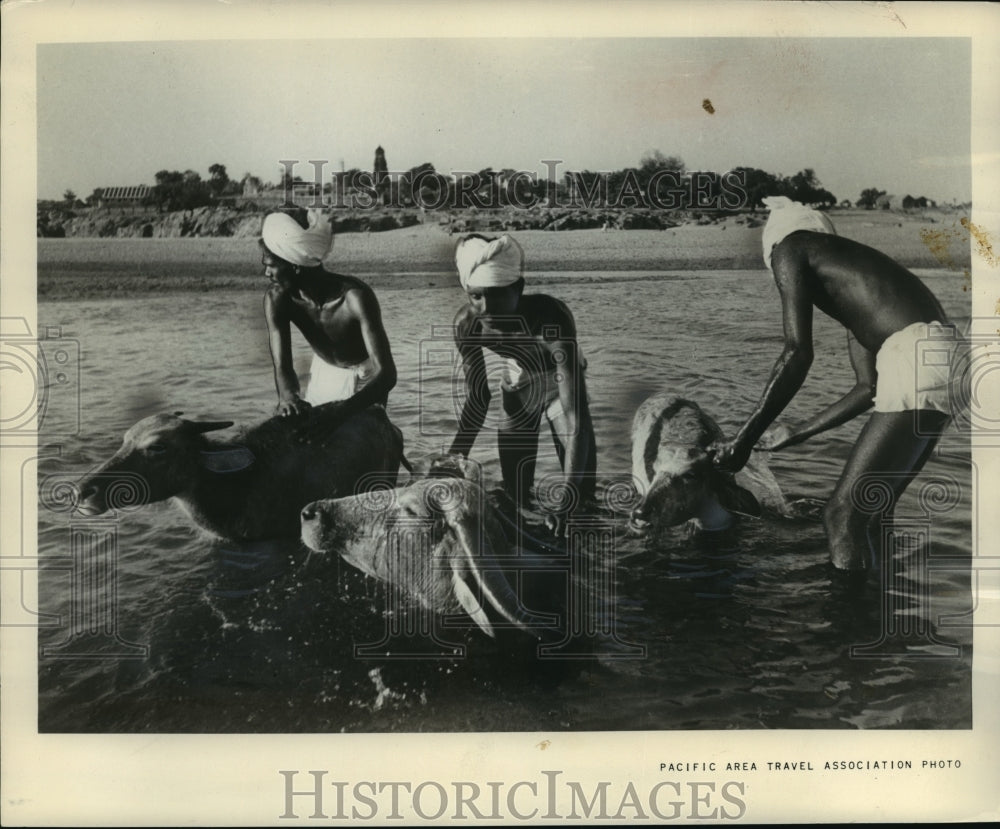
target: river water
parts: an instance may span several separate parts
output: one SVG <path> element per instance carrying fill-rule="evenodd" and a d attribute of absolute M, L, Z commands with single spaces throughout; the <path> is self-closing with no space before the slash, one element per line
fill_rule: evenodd
<path fill-rule="evenodd" d="M 603 527 L 613 552 L 601 566 L 615 592 L 605 614 L 594 622 L 586 651 L 558 647 L 544 659 L 468 631 L 455 633 L 464 654 L 421 659 L 366 656 L 363 647 L 384 638 L 394 605 L 384 589 L 329 557 L 311 555 L 297 543 L 242 546 L 206 538 L 172 502 L 119 513 L 86 530 L 111 566 L 106 605 L 87 597 L 78 521 L 45 491 L 51 482 L 81 475 L 114 453 L 125 430 L 139 418 L 165 410 L 246 424 L 268 417 L 275 401 L 260 292 L 189 293 L 110 300 L 42 302 L 39 329 L 58 326 L 64 340 L 79 342 L 80 428 L 51 429 L 42 443 L 59 445 L 39 462 L 40 608 L 61 620 L 39 630 L 39 730 L 43 732 L 292 732 L 915 728 L 971 728 L 971 594 L 967 564 L 971 549 L 971 465 L 968 444 L 949 433 L 896 512 L 922 531 L 923 544 L 898 551 L 887 572 L 856 581 L 832 571 L 819 514 L 865 417 L 770 458 L 771 468 L 795 511 L 794 517 L 765 516 L 718 536 L 692 536 L 678 529 L 644 541 L 624 535 L 624 517 L 606 513 Z M 764 271 L 706 271 L 694 273 L 550 275 L 541 290 L 563 299 L 574 313 L 588 364 L 588 383 L 598 445 L 598 473 L 606 488 L 630 471 L 628 425 L 645 396 L 665 388 L 696 401 L 730 434 L 750 411 L 781 348 L 779 304 L 773 282 Z M 456 423 L 451 381 L 455 358 L 449 327 L 463 296 L 449 278 L 429 275 L 425 289 L 381 287 L 378 293 L 400 375 L 388 405 L 412 458 L 437 451 L 451 440 Z M 853 383 L 843 331 L 826 318 L 816 318 L 816 362 L 787 416 L 801 419 L 835 399 Z M 958 324 L 968 322 L 969 304 L 960 276 L 942 272 L 920 272 Z M 500 483 L 493 434 L 483 431 L 472 456 L 484 464 L 488 487 Z M 930 513 L 917 492 L 928 480 L 949 492 Z M 556 471 L 555 451 L 542 439 L 538 475 Z M 296 334 L 296 364 L 305 373 L 310 353 Z M 923 566 L 936 558 L 952 560 L 948 568 Z M 537 528 L 541 515 L 528 513 L 528 527 Z"/>

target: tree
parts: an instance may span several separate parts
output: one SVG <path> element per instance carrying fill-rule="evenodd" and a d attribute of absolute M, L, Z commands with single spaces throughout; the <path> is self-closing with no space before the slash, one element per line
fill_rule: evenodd
<path fill-rule="evenodd" d="M 210 176 L 209 185 L 212 192 L 216 197 L 223 193 L 229 183 L 229 178 L 225 166 L 216 162 L 209 167 L 209 172 Z"/>
<path fill-rule="evenodd" d="M 807 168 L 793 175 L 788 181 L 791 198 L 804 204 L 815 203 L 820 184 L 813 169 Z"/>
<path fill-rule="evenodd" d="M 820 206 L 829 208 L 837 205 L 837 198 L 829 191 L 823 188 L 818 188 L 814 193 L 811 203 L 820 205 Z"/>
<path fill-rule="evenodd" d="M 63 195 L 63 199 L 69 207 L 73 207 L 77 201 L 77 197 L 75 193 L 72 189 L 67 189 Z"/>
<path fill-rule="evenodd" d="M 604 207 L 608 199 L 608 189 L 607 180 L 603 173 L 590 171 L 588 168 L 582 171 L 566 172 L 563 177 L 563 187 L 571 196 L 574 203 L 586 207 Z M 618 182 L 620 188 L 621 182 Z"/>
<path fill-rule="evenodd" d="M 804 170 L 800 171 L 791 177 L 790 182 L 792 190 L 793 198 L 799 201 L 805 202 L 814 189 L 818 187 L 820 183 L 815 174 L 814 170 L 809 167 Z"/>
<path fill-rule="evenodd" d="M 258 177 L 246 172 L 240 181 L 240 185 L 241 191 L 251 196 L 258 196 L 263 189 L 263 181 Z"/>
<path fill-rule="evenodd" d="M 640 172 L 648 173 L 647 177 L 658 170 L 668 170 L 677 172 L 683 174 L 686 170 L 685 164 L 681 158 L 677 156 L 667 156 L 657 149 L 644 153 L 640 160 Z"/>
<path fill-rule="evenodd" d="M 647 193 L 651 181 L 656 174 L 662 171 L 668 171 L 676 174 L 678 183 L 685 178 L 686 167 L 682 159 L 677 156 L 667 156 L 658 150 L 653 150 L 644 154 L 640 160 L 639 169 L 631 168 L 634 172 L 634 177 L 638 181 L 642 191 Z M 628 170 L 624 170 L 609 177 L 609 192 L 620 192 L 628 174 Z"/>
<path fill-rule="evenodd" d="M 162 210 L 172 211 L 193 209 L 210 203 L 212 198 L 210 189 L 197 172 L 190 170 L 184 172 L 161 170 L 155 174 L 156 183 L 153 188 L 153 202 Z"/>
<path fill-rule="evenodd" d="M 764 197 L 784 194 L 785 184 L 781 178 L 758 168 L 742 167 L 736 167 L 731 172 L 739 174 L 744 182 L 744 188 L 747 194 L 748 206 L 752 208 L 762 207 Z"/>
<path fill-rule="evenodd" d="M 784 181 L 785 187 L 785 193 L 780 193 L 804 204 L 818 204 L 824 206 L 832 206 L 836 204 L 836 197 L 828 191 L 822 188 L 821 183 L 812 168 L 806 168 Z"/>
<path fill-rule="evenodd" d="M 867 209 L 874 209 L 877 201 L 880 197 L 886 195 L 886 191 L 875 188 L 868 188 L 863 190 L 855 205 Z"/>
<path fill-rule="evenodd" d="M 443 177 L 436 173 L 434 166 L 430 161 L 411 168 L 399 178 L 399 197 L 400 203 L 409 206 L 419 201 L 421 205 L 434 204 L 444 200 L 443 194 L 447 193 L 448 182 Z"/>

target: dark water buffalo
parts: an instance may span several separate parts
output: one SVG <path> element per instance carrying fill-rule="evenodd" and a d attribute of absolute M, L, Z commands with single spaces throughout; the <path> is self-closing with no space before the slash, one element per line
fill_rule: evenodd
<path fill-rule="evenodd" d="M 653 526 L 669 527 L 692 521 L 699 529 L 720 530 L 732 526 L 734 514 L 760 516 L 763 505 L 780 513 L 788 510 L 777 483 L 765 464 L 756 461 L 735 477 L 716 468 L 707 450 L 710 445 L 723 437 L 720 427 L 695 403 L 666 392 L 653 395 L 641 404 L 635 414 L 632 429 L 632 453 L 633 475 L 642 495 L 642 500 L 632 513 L 629 528 L 634 535 L 643 535 Z"/>
<path fill-rule="evenodd" d="M 300 533 L 300 512 L 305 505 L 318 499 L 352 494 L 367 483 L 395 484 L 403 449 L 402 437 L 381 406 L 373 406 L 341 423 L 337 413 L 340 403 L 327 403 L 296 416 L 271 418 L 229 441 L 208 439 L 206 433 L 231 427 L 232 422 L 199 422 L 164 413 L 141 420 L 127 431 L 119 451 L 80 484 L 79 512 L 95 516 L 117 506 L 133 506 L 175 497 L 200 527 L 220 537 L 249 541 L 277 538 L 297 538 Z"/>

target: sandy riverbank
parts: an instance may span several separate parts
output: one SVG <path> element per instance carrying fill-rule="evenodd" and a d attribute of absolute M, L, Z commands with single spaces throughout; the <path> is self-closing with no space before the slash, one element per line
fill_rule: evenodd
<path fill-rule="evenodd" d="M 185 290 L 255 289 L 262 286 L 259 248 L 253 239 L 213 238 L 149 239 L 66 239 L 38 239 L 38 294 L 40 299 L 130 295 Z M 562 272 L 641 272 L 763 268 L 760 244 L 762 227 L 750 227 L 737 216 L 712 225 L 688 224 L 666 230 L 633 230 L 519 231 L 514 234 L 526 251 L 526 274 Z M 339 234 L 326 264 L 331 270 L 362 275 L 377 289 L 443 285 L 454 272 L 453 253 L 456 238 L 437 225 L 422 225 L 377 233 Z M 967 269 L 970 262 L 970 242 L 958 213 L 930 212 L 920 215 L 855 210 L 830 213 L 839 233 L 877 248 L 911 268 Z"/>

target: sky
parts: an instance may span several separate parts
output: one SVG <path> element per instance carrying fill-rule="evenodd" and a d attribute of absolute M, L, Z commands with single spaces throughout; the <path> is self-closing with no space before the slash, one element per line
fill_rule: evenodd
<path fill-rule="evenodd" d="M 944 201 L 970 201 L 971 46 L 965 38 L 868 38 L 448 39 L 242 40 L 40 44 L 37 53 L 38 198 L 60 198 L 68 188 L 83 198 L 99 187 L 153 183 L 156 171 L 193 169 L 207 179 L 209 165 L 222 163 L 232 179 L 249 172 L 271 182 L 279 178 L 281 159 L 298 159 L 295 174 L 312 179 L 311 159 L 326 161 L 324 179 L 341 167 L 371 169 L 376 145 L 384 147 L 390 170 L 402 171 L 428 161 L 442 172 L 513 168 L 546 175 L 545 161 L 559 161 L 558 174 L 571 170 L 609 171 L 637 165 L 652 150 L 681 157 L 689 170 L 725 170 L 744 165 L 790 176 L 808 166 L 837 198 L 854 200 L 868 187 Z M 714 115 L 702 107 L 710 99 Z"/>

